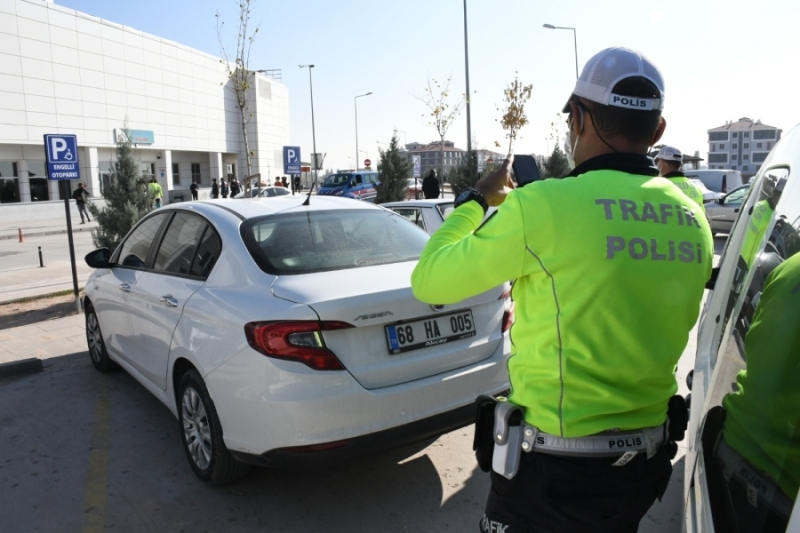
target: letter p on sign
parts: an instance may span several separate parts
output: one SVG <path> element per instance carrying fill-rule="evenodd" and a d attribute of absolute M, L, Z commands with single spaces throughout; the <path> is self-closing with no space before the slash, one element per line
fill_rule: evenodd
<path fill-rule="evenodd" d="M 61 152 L 67 151 L 67 142 L 62 138 L 54 137 L 50 139 L 51 143 L 51 153 L 54 160 L 61 160 Z"/>
<path fill-rule="evenodd" d="M 290 164 L 296 162 L 297 158 L 295 151 L 296 150 L 290 149 L 287 150 L 288 159 Z"/>

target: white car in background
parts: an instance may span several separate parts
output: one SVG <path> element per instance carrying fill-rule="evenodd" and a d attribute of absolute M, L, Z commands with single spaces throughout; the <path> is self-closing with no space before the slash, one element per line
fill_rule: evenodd
<path fill-rule="evenodd" d="M 342 198 L 313 196 L 308 207 L 297 197 L 181 203 L 152 211 L 133 228 L 113 254 L 104 248 L 86 255 L 87 264 L 97 269 L 86 283 L 84 303 L 87 341 L 92 362 L 100 372 L 119 364 L 179 418 L 182 442 L 192 468 L 200 479 L 218 485 L 243 477 L 251 464 L 270 466 L 328 464 L 429 439 L 473 422 L 475 398 L 481 394 L 495 394 L 508 389 L 507 359 L 511 352 L 508 331 L 514 316 L 508 286 L 502 286 L 454 305 L 427 305 L 413 298 L 409 277 L 429 236 L 398 216 L 379 207 Z"/>
<path fill-rule="evenodd" d="M 439 228 L 447 217 L 454 209 L 454 198 L 440 199 L 424 199 L 382 203 L 381 207 L 387 208 L 417 225 L 431 235 Z"/>

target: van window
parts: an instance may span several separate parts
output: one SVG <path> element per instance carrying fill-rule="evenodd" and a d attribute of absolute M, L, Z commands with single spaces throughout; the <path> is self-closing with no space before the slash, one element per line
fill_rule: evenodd
<path fill-rule="evenodd" d="M 325 187 L 337 187 L 345 185 L 350 181 L 352 175 L 348 173 L 337 173 L 329 176 L 323 181 L 322 186 Z"/>
<path fill-rule="evenodd" d="M 736 271 L 731 286 L 718 289 L 726 291 L 728 299 L 721 325 L 723 334 L 715 362 L 714 379 L 708 392 L 712 408 L 707 415 L 702 436 L 711 507 L 715 530 L 751 532 L 785 531 L 800 485 L 800 409 L 800 202 L 795 198 L 782 198 L 789 176 L 788 169 L 771 169 L 764 174 L 747 203 L 752 205 L 751 215 L 734 229 L 745 233 L 740 250 L 727 250 L 721 262 L 736 261 Z"/>

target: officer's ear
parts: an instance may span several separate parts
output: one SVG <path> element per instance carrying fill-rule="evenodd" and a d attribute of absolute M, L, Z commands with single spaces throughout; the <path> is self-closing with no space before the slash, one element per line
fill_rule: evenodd
<path fill-rule="evenodd" d="M 667 123 L 665 118 L 662 117 L 660 119 L 658 127 L 650 144 L 650 146 L 655 146 L 662 137 L 666 128 Z"/>

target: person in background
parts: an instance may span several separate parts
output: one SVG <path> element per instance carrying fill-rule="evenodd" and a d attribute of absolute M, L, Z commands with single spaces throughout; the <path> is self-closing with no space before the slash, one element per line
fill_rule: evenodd
<path fill-rule="evenodd" d="M 656 165 L 659 169 L 661 176 L 667 178 L 699 206 L 705 213 L 704 200 L 702 190 L 694 184 L 686 177 L 682 171 L 683 161 L 681 151 L 676 148 L 664 145 L 657 154 L 655 158 Z"/>
<path fill-rule="evenodd" d="M 241 192 L 241 187 L 237 179 L 235 177 L 231 179 L 230 184 L 230 195 L 231 197 L 235 197 L 237 195 Z"/>
<path fill-rule="evenodd" d="M 212 182 L 211 199 L 215 199 L 219 198 L 219 186 L 215 177 L 213 180 L 212 178 Z"/>
<path fill-rule="evenodd" d="M 286 188 L 288 188 L 289 184 L 286 176 L 283 176 L 281 179 L 281 185 Z"/>
<path fill-rule="evenodd" d="M 72 197 L 76 202 L 77 207 L 81 218 L 81 223 L 79 224 L 84 224 L 84 215 L 89 222 L 92 222 L 86 209 L 86 200 L 88 197 L 88 191 L 84 187 L 83 183 L 79 183 L 77 189 L 73 192 Z"/>
<path fill-rule="evenodd" d="M 279 187 L 283 186 L 281 181 L 279 177 L 276 177 L 274 184 L 275 187 Z"/>
<path fill-rule="evenodd" d="M 162 200 L 163 192 L 161 187 L 154 178 L 151 178 L 150 182 L 148 185 L 148 191 L 154 202 L 150 207 L 160 208 L 162 205 Z"/>
<path fill-rule="evenodd" d="M 227 198 L 228 196 L 229 191 L 229 187 L 227 183 L 225 182 L 224 178 L 220 178 L 220 191 L 222 198 Z"/>
<path fill-rule="evenodd" d="M 293 179 L 294 186 L 295 192 L 301 192 L 302 188 L 301 179 L 299 175 L 295 175 Z"/>
<path fill-rule="evenodd" d="M 438 198 L 440 194 L 440 190 L 439 181 L 435 170 L 432 168 L 423 180 L 422 185 L 422 189 L 425 199 L 434 199 Z"/>
<path fill-rule="evenodd" d="M 190 186 L 190 191 L 192 196 L 192 200 L 196 201 L 198 198 L 199 187 L 197 183 L 193 182 Z"/>

